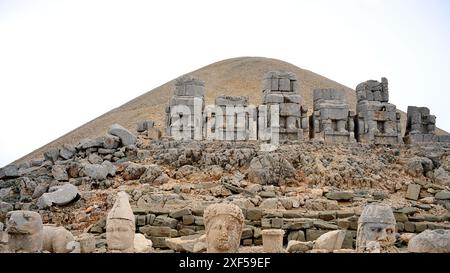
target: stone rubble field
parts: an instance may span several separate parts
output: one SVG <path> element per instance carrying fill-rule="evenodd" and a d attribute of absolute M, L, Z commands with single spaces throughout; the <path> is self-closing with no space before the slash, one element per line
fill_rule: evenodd
<path fill-rule="evenodd" d="M 134 134 L 115 123 L 102 138 L 85 139 L 76 144 L 68 144 L 47 151 L 42 159 L 0 168 L 0 252 L 10 252 L 6 220 L 8 212 L 19 210 L 37 212 L 41 217 L 45 235 L 50 238 L 44 240 L 43 252 L 109 252 L 106 237 L 106 219 L 120 191 L 127 192 L 134 217 L 135 228 L 134 249 L 128 252 L 206 252 L 204 210 L 208 205 L 224 202 L 234 204 L 241 208 L 245 219 L 240 242 L 240 252 L 262 252 L 263 230 L 282 228 L 284 252 L 354 252 L 359 215 L 366 204 L 379 203 L 392 207 L 396 222 L 396 245 L 402 253 L 408 251 L 408 243 L 417 237 L 409 251 L 431 252 L 416 241 L 427 240 L 445 242 L 440 251 L 450 252 L 450 215 L 450 143 L 440 143 L 413 145 L 379 145 L 355 143 L 343 144 L 327 144 L 319 141 L 287 142 L 271 153 L 260 151 L 260 141 L 229 142 L 225 141 L 175 141 L 149 130 Z M 341 240 L 329 245 L 322 235 L 331 231 Z"/>

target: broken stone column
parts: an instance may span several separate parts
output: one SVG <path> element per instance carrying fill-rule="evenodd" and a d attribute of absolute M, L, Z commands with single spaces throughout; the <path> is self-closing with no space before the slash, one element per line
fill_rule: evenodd
<path fill-rule="evenodd" d="M 268 108 L 260 106 L 258 128 L 259 126 L 260 139 L 265 140 L 271 137 L 266 134 L 273 134 L 270 130 L 271 125 L 268 121 L 270 118 L 270 106 L 276 106 L 278 109 L 278 116 L 279 120 L 275 126 L 279 126 L 278 132 L 280 141 L 291 140 L 302 140 L 308 137 L 308 128 L 307 107 L 303 105 L 303 101 L 299 91 L 299 85 L 295 73 L 280 71 L 273 71 L 267 73 L 264 77 L 262 85 L 262 102 L 263 106 L 269 106 Z"/>
<path fill-rule="evenodd" d="M 283 242 L 284 230 L 280 229 L 267 229 L 262 231 L 263 247 L 263 251 L 266 253 L 280 253 L 285 252 L 283 248 Z"/>
<path fill-rule="evenodd" d="M 387 144 L 396 144 L 403 143 L 401 135 L 400 114 L 396 109 L 395 105 L 388 103 L 389 98 L 388 83 L 387 78 L 382 78 L 381 82 L 370 80 L 359 84 L 356 88 L 357 99 L 358 101 L 356 109 L 355 127 L 357 141 L 364 143 Z"/>
<path fill-rule="evenodd" d="M 346 101 L 343 91 L 331 89 L 314 89 L 314 111 L 310 119 L 310 138 L 321 140 L 328 143 L 341 143 L 356 142 L 354 135 L 354 112 L 349 111 L 349 106 Z"/>
<path fill-rule="evenodd" d="M 394 215 L 391 208 L 386 206 L 374 204 L 370 204 L 364 208 L 361 215 L 358 220 L 358 224 L 356 244 L 356 251 L 364 253 L 397 253 L 398 251 L 394 244 L 396 240 L 395 236 L 396 222 Z"/>
<path fill-rule="evenodd" d="M 106 235 L 107 245 L 109 250 L 127 252 L 133 252 L 134 250 L 135 219 L 135 217 L 130 206 L 128 196 L 125 192 L 118 192 L 117 199 L 107 217 L 106 226 Z"/>
<path fill-rule="evenodd" d="M 407 121 L 404 141 L 409 144 L 414 143 L 432 142 L 436 142 L 439 140 L 435 133 L 436 127 L 436 118 L 434 115 L 430 115 L 430 111 L 428 108 L 424 107 L 408 106 L 407 113 Z"/>
<path fill-rule="evenodd" d="M 8 242 L 9 251 L 14 252 L 41 252 L 43 248 L 43 228 L 42 219 L 40 215 L 36 212 L 28 211 L 12 211 L 7 213 L 6 228 L 9 237 Z"/>
<path fill-rule="evenodd" d="M 95 251 L 96 243 L 96 241 L 93 235 L 88 233 L 84 233 L 79 236 L 78 240 L 80 244 L 80 252 L 83 253 L 91 253 Z"/>
<path fill-rule="evenodd" d="M 204 99 L 204 82 L 196 77 L 190 76 L 184 76 L 177 79 L 175 83 L 175 88 L 173 97 L 171 98 L 168 106 L 166 109 L 166 135 L 173 136 L 176 140 L 189 139 L 203 140 L 203 121 Z"/>
<path fill-rule="evenodd" d="M 248 105 L 248 97 L 242 96 L 228 96 L 223 95 L 216 97 L 215 105 L 209 106 L 205 109 L 205 118 L 204 133 L 207 140 L 225 140 L 229 141 L 240 140 L 257 140 L 257 115 L 256 108 Z"/>
<path fill-rule="evenodd" d="M 241 209 L 237 206 L 233 204 L 212 204 L 205 209 L 204 214 L 204 220 L 206 232 L 207 250 L 208 253 L 234 253 L 238 252 L 244 221 L 245 220 Z"/>

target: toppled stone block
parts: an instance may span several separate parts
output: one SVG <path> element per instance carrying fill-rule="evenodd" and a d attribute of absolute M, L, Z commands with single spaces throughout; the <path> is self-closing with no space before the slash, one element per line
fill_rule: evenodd
<path fill-rule="evenodd" d="M 77 187 L 69 183 L 59 186 L 51 187 L 48 193 L 44 193 L 37 201 L 37 206 L 41 209 L 46 209 L 54 205 L 63 206 L 76 201 L 80 198 L 80 194 Z"/>
<path fill-rule="evenodd" d="M 415 236 L 409 241 L 408 246 L 408 251 L 415 253 L 450 253 L 450 230 L 436 229 L 438 230 L 427 230 Z"/>
<path fill-rule="evenodd" d="M 336 250 L 341 249 L 346 235 L 346 231 L 344 230 L 336 230 L 334 231 L 328 232 L 320 236 L 314 243 L 314 249 L 325 249 L 331 252 L 332 251 Z"/>
<path fill-rule="evenodd" d="M 325 197 L 331 200 L 344 201 L 351 201 L 353 198 L 354 194 L 350 192 L 340 191 L 336 192 L 330 192 L 326 194 L 325 193 Z"/>
<path fill-rule="evenodd" d="M 0 179 L 9 178 L 14 178 L 19 176 L 18 169 L 16 165 L 9 165 L 2 168 L 0 168 Z"/>
<path fill-rule="evenodd" d="M 176 238 L 166 238 L 165 240 L 167 247 L 177 252 L 183 252 L 194 253 L 205 252 L 207 247 L 206 240 L 206 235 L 190 235 L 188 236 L 184 236 Z"/>
<path fill-rule="evenodd" d="M 151 240 L 146 239 L 144 235 L 142 234 L 136 233 L 134 239 L 134 252 L 137 253 L 148 253 L 153 252 L 153 250 L 152 245 L 153 245 Z"/>
<path fill-rule="evenodd" d="M 313 242 L 305 242 L 293 240 L 290 240 L 288 243 L 286 250 L 287 252 L 292 253 L 305 253 L 308 251 L 312 250 L 313 246 Z"/>
<path fill-rule="evenodd" d="M 250 163 L 250 167 L 248 168 L 247 173 L 249 181 L 255 183 L 265 185 L 281 185 L 285 183 L 286 179 L 294 176 L 295 170 L 292 166 L 287 160 L 276 154 L 264 154 L 254 158 Z"/>
<path fill-rule="evenodd" d="M 409 184 L 408 187 L 405 198 L 412 200 L 418 200 L 420 192 L 421 186 L 416 184 Z"/>
<path fill-rule="evenodd" d="M 76 150 L 75 146 L 69 144 L 65 144 L 61 147 L 60 151 L 60 155 L 62 158 L 66 160 L 70 159 L 75 155 L 76 151 Z"/>
<path fill-rule="evenodd" d="M 137 138 L 130 132 L 119 124 L 114 124 L 109 127 L 108 133 L 114 136 L 115 136 L 119 137 L 121 141 L 124 146 L 132 145 L 136 144 Z"/>
<path fill-rule="evenodd" d="M 130 162 L 123 172 L 123 178 L 126 180 L 135 180 L 140 179 L 140 178 L 145 171 L 147 170 L 146 166 L 131 162 Z"/>
<path fill-rule="evenodd" d="M 68 173 L 67 173 L 65 165 L 54 165 L 52 168 L 52 174 L 55 180 L 62 181 L 67 181 L 69 180 Z"/>

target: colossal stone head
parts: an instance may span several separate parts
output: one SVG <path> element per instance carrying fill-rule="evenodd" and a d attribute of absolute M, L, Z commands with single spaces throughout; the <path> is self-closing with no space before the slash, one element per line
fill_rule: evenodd
<path fill-rule="evenodd" d="M 128 196 L 125 192 L 119 192 L 117 198 L 113 207 L 109 213 L 107 218 L 106 229 L 106 236 L 108 248 L 109 250 L 130 251 L 134 250 L 135 219 L 135 218 L 129 203 Z"/>
<path fill-rule="evenodd" d="M 396 221 L 391 208 L 386 206 L 378 205 L 367 205 L 364 209 L 358 221 L 358 225 L 356 247 L 357 252 L 368 252 L 372 253 L 377 252 L 398 252 L 397 248 L 393 245 L 396 241 L 395 234 Z"/>
<path fill-rule="evenodd" d="M 207 207 L 204 212 L 204 219 L 206 231 L 207 249 L 207 253 L 230 253 L 237 252 L 240 244 L 241 235 L 243 227 L 244 219 L 243 213 L 239 207 L 233 204 L 214 204 Z"/>
<path fill-rule="evenodd" d="M 42 218 L 38 213 L 30 211 L 12 211 L 7 213 L 6 218 L 6 230 L 9 236 L 8 245 L 10 251 L 15 252 L 38 252 L 42 251 L 43 245 L 43 229 Z"/>

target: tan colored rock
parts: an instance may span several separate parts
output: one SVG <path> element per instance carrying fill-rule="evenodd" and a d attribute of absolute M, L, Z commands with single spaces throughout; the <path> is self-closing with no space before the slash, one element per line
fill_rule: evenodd
<path fill-rule="evenodd" d="M 80 252 L 83 253 L 91 253 L 95 251 L 96 243 L 96 241 L 93 235 L 88 233 L 83 233 L 85 234 L 81 234 L 78 238 L 78 240 L 80 244 Z"/>
<path fill-rule="evenodd" d="M 357 252 L 379 253 L 377 252 L 386 253 L 398 253 L 398 250 L 394 244 L 396 240 L 395 236 L 396 222 L 394 215 L 390 207 L 376 204 L 370 204 L 364 208 L 358 221 L 356 248 Z"/>
<path fill-rule="evenodd" d="M 206 235 L 188 235 L 190 236 L 185 236 L 174 238 L 167 238 L 165 239 L 166 243 L 167 246 L 171 249 L 177 252 L 184 252 L 195 253 L 202 252 L 206 251 L 207 247 L 206 239 Z"/>
<path fill-rule="evenodd" d="M 106 226 L 106 237 L 108 248 L 108 250 L 114 250 L 126 252 L 133 252 L 134 250 L 135 219 L 133 212 L 129 203 L 128 195 L 124 192 L 118 192 L 117 198 L 113 207 L 109 213 L 107 217 Z"/>
<path fill-rule="evenodd" d="M 134 239 L 134 252 L 137 253 L 148 253 L 153 252 L 152 243 L 152 241 L 148 239 L 142 234 L 140 233 L 136 233 Z"/>
<path fill-rule="evenodd" d="M 278 229 L 267 229 L 260 232 L 262 233 L 263 243 L 263 248 L 264 252 L 269 253 L 281 253 L 286 251 L 283 248 L 283 240 L 284 230 Z"/>
<path fill-rule="evenodd" d="M 237 206 L 233 204 L 214 204 L 207 207 L 204 212 L 204 220 L 206 232 L 207 250 L 208 253 L 233 253 L 237 252 L 239 247 L 244 221 L 245 220 L 241 209 Z"/>
<path fill-rule="evenodd" d="M 344 240 L 346 235 L 346 231 L 344 230 L 334 230 L 336 231 L 331 231 L 326 233 L 322 235 L 315 241 L 313 250 L 314 249 L 325 249 L 331 252 L 335 250 L 341 249 Z"/>
<path fill-rule="evenodd" d="M 419 253 L 450 253 L 450 230 L 436 229 L 438 230 L 427 230 L 415 236 L 409 241 L 408 248 L 408 252 Z"/>
<path fill-rule="evenodd" d="M 67 230 L 63 227 L 58 227 L 54 225 L 43 225 L 43 239 L 44 237 L 43 245 L 43 249 L 52 253 L 69 253 L 74 249 L 68 248 L 69 242 L 75 241 L 74 236 Z"/>
<path fill-rule="evenodd" d="M 6 230 L 8 234 L 8 243 L 9 251 L 14 252 L 41 252 L 43 248 L 43 229 L 42 218 L 38 213 L 30 211 L 9 211 L 6 216 Z"/>
<path fill-rule="evenodd" d="M 286 250 L 286 251 L 290 253 L 295 252 L 299 252 L 303 253 L 312 250 L 314 244 L 312 243 L 314 242 L 305 242 L 293 240 L 290 240 L 288 243 Z"/>

